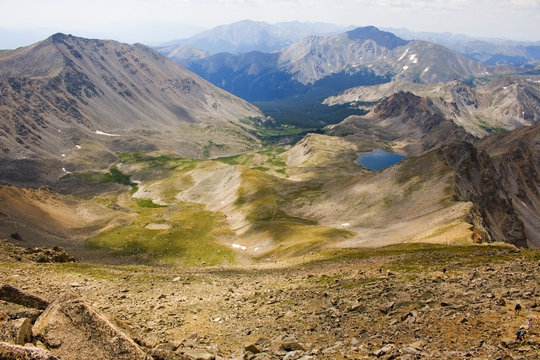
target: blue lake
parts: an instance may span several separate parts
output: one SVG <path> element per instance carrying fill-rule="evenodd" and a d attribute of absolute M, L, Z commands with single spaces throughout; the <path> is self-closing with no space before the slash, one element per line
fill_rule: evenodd
<path fill-rule="evenodd" d="M 390 153 L 380 149 L 367 153 L 363 153 L 359 154 L 357 161 L 360 165 L 374 171 L 380 170 L 388 167 L 404 159 L 406 157 L 401 155 Z"/>

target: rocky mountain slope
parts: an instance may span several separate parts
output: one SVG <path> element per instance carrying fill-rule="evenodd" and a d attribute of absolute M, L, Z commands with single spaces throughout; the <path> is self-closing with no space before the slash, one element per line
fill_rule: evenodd
<path fill-rule="evenodd" d="M 0 112 L 2 121 L 0 135 L 2 139 L 0 155 L 4 169 L 8 169 L 12 180 L 18 175 L 28 181 L 42 173 L 58 176 L 76 169 L 110 163 L 114 152 L 165 148 L 188 156 L 199 156 L 235 152 L 253 147 L 258 142 L 239 123 L 240 119 L 261 115 L 257 108 L 217 88 L 147 47 L 140 45 L 133 46 L 111 41 L 92 40 L 57 34 L 32 46 L 0 53 Z M 31 162 L 36 158 L 48 160 L 39 172 L 39 163 Z M 12 165 L 26 160 L 28 166 Z M 2 177 L 5 181 L 7 171 L 2 170 Z"/>
<path fill-rule="evenodd" d="M 504 80 L 490 82 L 477 90 L 460 83 L 454 83 L 424 87 L 411 84 L 407 86 L 430 95 L 423 98 L 404 91 L 395 93 L 380 101 L 367 116 L 351 116 L 338 125 L 328 127 L 326 134 L 343 137 L 369 150 L 380 148 L 409 155 L 418 155 L 436 149 L 442 161 L 453 168 L 456 199 L 469 202 L 473 205 L 471 222 L 485 241 L 504 241 L 524 247 L 538 248 L 539 181 L 540 161 L 537 156 L 540 152 L 538 113 L 538 83 L 524 81 L 512 83 L 507 87 L 496 87 L 502 83 L 507 84 Z M 523 115 L 515 117 L 528 124 L 510 132 L 484 137 L 496 128 L 482 120 L 478 121 L 479 114 L 484 114 L 494 125 L 498 115 L 502 118 L 506 115 L 504 126 L 511 128 L 520 122 L 510 117 L 520 111 Z M 372 100 L 369 96 L 377 94 L 377 90 L 393 90 L 401 84 L 391 83 L 373 89 L 363 88 L 348 93 L 349 99 L 356 95 L 355 101 Z M 471 135 L 478 126 L 485 130 L 476 137 Z M 449 95 L 451 100 L 437 94 Z M 479 136 L 485 138 L 478 142 Z"/>
<path fill-rule="evenodd" d="M 324 103 L 331 106 L 347 104 L 365 108 L 369 108 L 400 91 L 410 92 L 418 96 L 429 98 L 433 105 L 433 111 L 461 126 L 469 133 L 477 137 L 483 137 L 491 133 L 512 130 L 521 126 L 535 124 L 540 118 L 540 83 L 537 76 L 520 77 L 516 76 L 504 76 L 472 87 L 458 81 L 436 84 L 420 84 L 408 82 L 397 81 L 375 86 L 362 86 L 349 89 L 338 95 L 327 98 Z"/>
<path fill-rule="evenodd" d="M 310 83 L 334 73 L 345 71 L 353 72 L 358 68 L 370 68 L 380 75 L 391 72 L 395 79 L 412 80 L 424 83 L 433 83 L 489 72 L 486 67 L 473 61 L 464 58 L 441 46 L 431 43 L 419 41 L 405 41 L 390 33 L 384 32 L 370 26 L 349 31 L 343 34 L 330 37 L 315 37 L 303 39 L 282 51 L 279 65 L 295 75 L 298 80 L 303 83 Z"/>
<path fill-rule="evenodd" d="M 0 333 L 0 357 L 8 358 L 10 352 L 41 355 L 40 360 L 93 358 L 97 352 L 104 359 L 264 359 L 426 359 L 505 358 L 537 360 L 540 348 L 538 277 L 537 267 L 540 255 L 537 251 L 519 251 L 507 245 L 458 247 L 411 245 L 350 252 L 332 251 L 318 257 L 306 257 L 301 264 L 275 264 L 271 266 L 182 268 L 137 266 L 107 266 L 78 263 L 44 264 L 13 260 L 1 263 L 0 271 L 3 282 L 0 288 L 0 328 L 11 330 Z M 526 331 L 522 341 L 515 338 L 518 330 Z M 513 311 L 517 302 L 523 309 L 517 314 Z"/>
<path fill-rule="evenodd" d="M 465 129 L 446 118 L 444 113 L 440 111 L 430 98 L 417 96 L 409 92 L 398 92 L 386 98 L 376 105 L 369 114 L 362 116 L 350 116 L 339 124 L 327 126 L 326 134 L 343 137 L 369 150 L 390 147 L 394 151 L 410 156 L 417 156 L 459 139 L 467 139 L 474 142 L 474 137 L 465 131 Z"/>

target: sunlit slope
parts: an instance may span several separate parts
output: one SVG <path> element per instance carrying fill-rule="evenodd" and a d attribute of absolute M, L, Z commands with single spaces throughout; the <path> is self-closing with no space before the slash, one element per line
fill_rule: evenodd
<path fill-rule="evenodd" d="M 139 262 L 159 262 L 189 265 L 210 265 L 296 257 L 334 248 L 375 247 L 389 244 L 419 242 L 460 244 L 482 239 L 482 232 L 475 228 L 475 214 L 471 203 L 455 201 L 454 170 L 442 161 L 438 151 L 407 159 L 385 170 L 372 172 L 356 164 L 357 146 L 341 138 L 311 134 L 289 149 L 275 147 L 260 152 L 202 161 L 182 158 L 170 153 L 160 152 L 118 154 L 119 162 L 107 172 L 77 172 L 67 175 L 61 182 L 64 189 L 87 189 L 78 195 L 87 199 L 53 195 L 74 204 L 62 211 L 70 214 L 75 206 L 91 211 L 104 211 L 99 224 L 87 219 L 80 224 L 86 237 L 74 235 L 70 224 L 52 220 L 42 226 L 64 238 L 64 244 L 73 238 L 72 246 L 79 253 L 98 251 L 123 259 Z M 43 213 L 39 217 L 55 219 L 59 217 L 51 203 L 38 197 L 27 204 L 37 203 Z M 40 223 L 40 218 L 19 213 L 15 219 L 29 228 Z"/>
<path fill-rule="evenodd" d="M 414 242 L 432 242 L 452 244 L 470 241 L 473 236 L 469 203 L 453 202 L 453 171 L 440 160 L 434 152 L 415 158 L 408 159 L 384 171 L 372 173 L 356 164 L 356 146 L 339 138 L 312 134 L 286 152 L 276 151 L 272 153 L 246 155 L 214 161 L 197 162 L 193 168 L 183 170 L 165 179 L 144 180 L 133 196 L 152 200 L 156 203 L 172 205 L 177 201 L 204 204 L 205 209 L 225 216 L 229 231 L 222 231 L 220 239 L 245 255 L 258 257 L 298 255 L 331 247 L 377 246 L 391 243 Z"/>

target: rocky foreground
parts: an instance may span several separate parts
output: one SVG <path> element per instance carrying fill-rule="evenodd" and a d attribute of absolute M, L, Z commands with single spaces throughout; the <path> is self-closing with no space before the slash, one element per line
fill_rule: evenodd
<path fill-rule="evenodd" d="M 540 359 L 540 252 L 504 246 L 478 246 L 458 247 L 409 245 L 369 250 L 332 252 L 303 259 L 301 263 L 277 263 L 237 267 L 182 268 L 139 266 L 107 266 L 77 263 L 39 263 L 27 258 L 2 257 L 0 265 L 0 359 L 355 359 Z M 522 339 L 517 339 L 516 332 L 524 331 Z"/>

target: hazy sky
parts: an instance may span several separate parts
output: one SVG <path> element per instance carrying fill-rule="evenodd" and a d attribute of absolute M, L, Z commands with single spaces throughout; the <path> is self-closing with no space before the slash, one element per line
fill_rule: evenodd
<path fill-rule="evenodd" d="M 518 40 L 540 41 L 540 0 L 276 0 L 272 1 L 262 0 L 0 0 L 0 48 L 13 48 L 34 42 L 56 32 L 70 33 L 79 36 L 112 39 L 130 43 L 138 42 L 154 44 L 178 38 L 188 37 L 201 30 L 245 19 L 264 21 L 271 23 L 284 21 L 325 22 L 348 25 L 406 28 L 415 31 L 449 32 L 477 37 L 493 37 Z"/>

